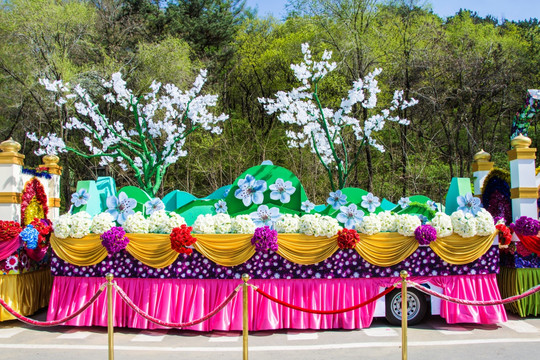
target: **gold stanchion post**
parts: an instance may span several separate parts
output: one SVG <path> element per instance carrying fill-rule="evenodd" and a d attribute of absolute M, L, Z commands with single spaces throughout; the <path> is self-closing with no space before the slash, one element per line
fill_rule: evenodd
<path fill-rule="evenodd" d="M 407 360 L 407 322 L 408 318 L 407 313 L 408 315 L 407 296 L 407 284 L 406 280 L 408 276 L 408 272 L 404 270 L 400 272 L 401 279 L 401 293 L 402 305 L 401 309 L 402 325 L 402 360 Z"/>
<path fill-rule="evenodd" d="M 250 278 L 248 274 L 242 274 L 242 280 L 244 281 L 243 286 L 243 360 L 248 360 L 248 286 L 247 282 L 248 282 Z"/>
<path fill-rule="evenodd" d="M 113 283 L 112 283 L 114 276 L 109 272 L 106 276 L 108 282 L 107 286 L 107 290 L 108 322 L 108 360 L 114 360 L 114 325 L 113 321 L 114 317 L 113 304 L 113 299 L 112 295 L 113 287 Z"/>

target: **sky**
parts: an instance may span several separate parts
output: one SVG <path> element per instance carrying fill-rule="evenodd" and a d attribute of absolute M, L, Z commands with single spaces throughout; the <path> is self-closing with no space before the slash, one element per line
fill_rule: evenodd
<path fill-rule="evenodd" d="M 540 19 L 540 0 L 430 0 L 434 12 L 442 17 L 452 16 L 461 8 L 476 11 L 482 18 L 490 14 L 501 21 L 503 17 L 509 20 L 525 20 L 531 18 L 535 18 Z M 287 0 L 247 0 L 246 4 L 253 8 L 258 7 L 258 14 L 263 17 L 270 14 L 279 19 L 284 18 L 286 14 L 285 7 Z"/>

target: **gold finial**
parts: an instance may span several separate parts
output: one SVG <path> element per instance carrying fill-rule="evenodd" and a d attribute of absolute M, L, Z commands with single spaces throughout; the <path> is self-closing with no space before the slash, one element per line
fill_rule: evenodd
<path fill-rule="evenodd" d="M 9 139 L 4 141 L 1 143 L 0 144 L 0 149 L 4 152 L 8 152 L 19 153 L 17 152 L 21 149 L 21 145 L 10 137 Z"/>
<path fill-rule="evenodd" d="M 491 158 L 491 155 L 483 150 L 482 148 L 479 152 L 474 155 L 473 160 L 477 162 L 489 162 Z"/>
<path fill-rule="evenodd" d="M 242 276 L 242 281 L 243 279 L 244 283 L 246 283 L 250 280 L 250 276 L 248 274 L 244 273 Z"/>
<path fill-rule="evenodd" d="M 43 157 L 43 161 L 45 166 L 49 166 L 58 165 L 59 160 L 60 160 L 58 156 L 54 155 L 46 155 Z"/>
<path fill-rule="evenodd" d="M 523 136 L 521 133 L 513 139 L 511 141 L 511 146 L 514 148 L 529 148 L 530 144 L 531 146 L 532 141 L 530 138 Z"/>

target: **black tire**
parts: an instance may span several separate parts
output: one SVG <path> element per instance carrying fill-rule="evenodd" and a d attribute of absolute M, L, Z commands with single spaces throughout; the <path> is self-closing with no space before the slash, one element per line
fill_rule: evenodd
<path fill-rule="evenodd" d="M 421 293 L 414 289 L 407 289 L 408 307 L 408 325 L 415 325 L 421 322 L 427 313 L 427 307 L 428 305 L 425 296 Z M 386 318 L 389 323 L 397 326 L 401 325 L 401 289 L 395 289 L 386 296 Z"/>

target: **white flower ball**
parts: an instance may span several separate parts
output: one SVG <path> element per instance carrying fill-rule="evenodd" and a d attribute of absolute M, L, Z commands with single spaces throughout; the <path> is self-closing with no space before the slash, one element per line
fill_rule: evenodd
<path fill-rule="evenodd" d="M 253 221 L 249 215 L 239 215 L 232 219 L 231 224 L 231 232 L 235 234 L 253 234 L 256 228 L 256 226 Z"/>
<path fill-rule="evenodd" d="M 368 215 L 363 217 L 363 221 L 356 228 L 358 231 L 364 234 L 369 235 L 373 235 L 377 233 L 381 232 L 382 227 L 382 223 L 380 218 L 377 214 L 372 213 Z"/>
<path fill-rule="evenodd" d="M 71 226 L 70 237 L 77 238 L 81 238 L 89 234 L 90 234 L 90 229 L 92 224 L 92 220 L 90 215 L 87 211 L 82 211 L 71 216 Z"/>
<path fill-rule="evenodd" d="M 64 239 L 70 236 L 71 230 L 71 214 L 67 213 L 65 214 L 60 216 L 56 219 L 53 222 L 53 226 L 54 232 L 56 237 L 60 239 Z"/>
<path fill-rule="evenodd" d="M 486 209 L 482 209 L 476 214 L 477 228 L 477 235 L 482 236 L 487 236 L 493 234 L 496 230 L 493 217 Z"/>
<path fill-rule="evenodd" d="M 105 212 L 98 214 L 92 219 L 91 232 L 95 234 L 102 234 L 110 229 L 115 226 L 115 220 L 113 216 L 109 213 L 108 212 Z"/>
<path fill-rule="evenodd" d="M 177 227 L 181 227 L 183 224 L 187 224 L 184 218 L 178 214 L 174 212 L 169 213 L 169 218 L 163 227 L 163 228 L 165 234 L 171 233 L 173 229 Z"/>
<path fill-rule="evenodd" d="M 380 221 L 381 227 L 381 232 L 397 232 L 397 215 L 389 211 L 385 211 L 377 214 L 378 217 Z"/>
<path fill-rule="evenodd" d="M 193 225 L 193 233 L 204 234 L 215 234 L 214 217 L 210 214 L 206 214 L 204 215 L 202 214 L 198 216 Z"/>
<path fill-rule="evenodd" d="M 231 232 L 231 226 L 232 222 L 230 217 L 228 214 L 224 213 L 220 213 L 213 216 L 214 228 L 214 232 L 217 234 L 227 234 Z"/>
<path fill-rule="evenodd" d="M 421 221 L 418 216 L 407 214 L 402 214 L 397 216 L 397 230 L 401 235 L 406 236 L 414 236 L 414 233 L 417 227 L 421 226 Z"/>
<path fill-rule="evenodd" d="M 149 233 L 149 223 L 142 213 L 143 212 L 136 212 L 135 214 L 129 215 L 123 225 L 123 227 L 126 233 Z"/>
<path fill-rule="evenodd" d="M 288 214 L 284 214 L 275 224 L 275 228 L 278 233 L 298 233 L 300 228 L 300 217 L 297 215 Z"/>
<path fill-rule="evenodd" d="M 437 212 L 433 218 L 430 222 L 431 226 L 435 228 L 437 232 L 437 237 L 445 237 L 450 235 L 454 232 L 452 224 L 452 220 L 450 216 L 442 212 Z"/>
<path fill-rule="evenodd" d="M 159 210 L 152 213 L 148 219 L 149 227 L 148 231 L 151 233 L 169 233 L 166 231 L 168 227 L 169 217 L 165 210 Z"/>
<path fill-rule="evenodd" d="M 465 213 L 460 210 L 455 212 L 451 216 L 454 232 L 463 237 L 471 237 L 476 235 L 477 231 L 477 222 L 475 217 L 470 213 Z"/>

